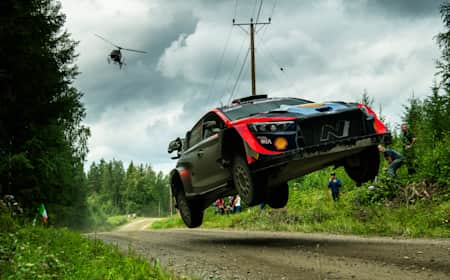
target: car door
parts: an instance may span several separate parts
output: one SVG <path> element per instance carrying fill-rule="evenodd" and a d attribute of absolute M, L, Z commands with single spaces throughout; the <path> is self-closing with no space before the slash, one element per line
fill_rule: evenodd
<path fill-rule="evenodd" d="M 193 191 L 196 194 L 200 194 L 225 186 L 230 175 L 229 170 L 222 167 L 221 162 L 221 158 L 222 140 L 224 124 L 222 122 L 214 113 L 210 113 L 203 118 L 201 122 L 201 140 L 189 149 L 189 153 L 191 173 L 191 179 Z M 199 127 L 196 126 L 191 132 L 197 135 Z"/>
<path fill-rule="evenodd" d="M 202 139 L 202 126 L 203 120 L 200 120 L 186 135 L 186 139 L 185 143 L 186 147 L 183 151 L 182 155 L 177 163 L 177 168 L 180 168 L 186 171 L 189 176 L 189 183 L 185 185 L 185 191 L 187 195 L 194 194 L 193 186 L 196 181 L 197 176 L 197 153 L 199 144 Z"/>

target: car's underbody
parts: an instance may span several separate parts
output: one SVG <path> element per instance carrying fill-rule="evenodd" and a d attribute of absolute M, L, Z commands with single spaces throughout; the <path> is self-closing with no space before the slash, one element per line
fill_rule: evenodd
<path fill-rule="evenodd" d="M 268 185 L 275 185 L 285 181 L 293 179 L 323 168 L 332 165 L 336 166 L 341 166 L 345 165 L 347 160 L 360 153 L 366 149 L 375 146 L 384 141 L 387 135 L 372 134 L 374 135 L 358 136 L 333 141 L 322 144 L 313 145 L 288 151 L 280 155 L 260 156 L 259 160 L 254 162 L 251 169 L 254 174 L 266 174 Z"/>

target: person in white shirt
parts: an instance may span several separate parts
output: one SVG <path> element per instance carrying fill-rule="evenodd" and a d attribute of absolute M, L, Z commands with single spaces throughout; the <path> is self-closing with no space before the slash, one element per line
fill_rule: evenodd
<path fill-rule="evenodd" d="M 236 195 L 235 199 L 234 200 L 234 211 L 237 212 L 241 212 L 241 200 L 239 195 Z"/>

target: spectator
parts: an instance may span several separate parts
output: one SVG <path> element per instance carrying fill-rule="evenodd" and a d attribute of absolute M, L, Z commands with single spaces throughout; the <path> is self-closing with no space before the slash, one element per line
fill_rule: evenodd
<path fill-rule="evenodd" d="M 234 202 L 235 197 L 233 196 L 229 196 L 228 198 L 229 202 L 228 204 L 230 209 L 230 213 L 233 213 L 235 211 Z"/>
<path fill-rule="evenodd" d="M 215 214 L 219 213 L 219 209 L 217 205 L 217 201 L 214 201 L 212 204 L 213 208 L 214 206 Z"/>
<path fill-rule="evenodd" d="M 240 213 L 241 211 L 241 200 L 239 195 L 236 195 L 234 199 L 234 211 Z"/>
<path fill-rule="evenodd" d="M 402 133 L 401 137 L 403 149 L 403 154 L 405 158 L 405 162 L 408 170 L 408 174 L 410 175 L 416 173 L 415 164 L 414 148 L 413 147 L 416 142 L 416 138 L 414 134 L 410 132 L 410 131 L 406 123 L 403 123 L 401 127 Z"/>
<path fill-rule="evenodd" d="M 330 175 L 330 179 L 328 183 L 328 188 L 330 188 L 332 195 L 334 201 L 337 201 L 339 198 L 339 190 L 342 186 L 341 180 L 337 178 L 335 172 L 332 172 Z"/>
<path fill-rule="evenodd" d="M 224 213 L 224 200 L 223 198 L 219 198 L 218 200 L 217 198 L 216 204 L 219 210 L 219 212 L 222 216 Z"/>
<path fill-rule="evenodd" d="M 391 177 L 395 177 L 397 169 L 403 164 L 404 159 L 402 155 L 396 151 L 392 149 L 387 149 L 383 146 L 382 145 L 378 145 L 378 150 L 382 153 L 389 164 L 387 169 L 388 173 Z"/>

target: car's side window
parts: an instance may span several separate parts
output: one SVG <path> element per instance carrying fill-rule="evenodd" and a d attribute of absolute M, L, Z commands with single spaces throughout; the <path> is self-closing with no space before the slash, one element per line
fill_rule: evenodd
<path fill-rule="evenodd" d="M 204 140 L 205 139 L 216 133 L 221 131 L 225 126 L 224 122 L 216 115 L 216 114 L 212 113 L 205 117 L 203 124 L 203 130 L 202 135 Z"/>
<path fill-rule="evenodd" d="M 191 131 L 189 139 L 189 147 L 191 147 L 198 143 L 202 140 L 202 127 L 203 123 L 201 120 Z"/>

